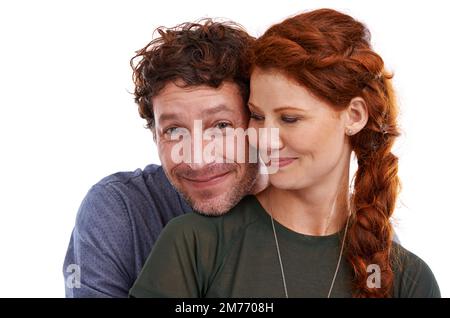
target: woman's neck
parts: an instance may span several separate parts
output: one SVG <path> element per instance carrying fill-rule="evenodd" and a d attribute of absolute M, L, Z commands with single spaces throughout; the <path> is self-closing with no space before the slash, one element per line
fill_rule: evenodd
<path fill-rule="evenodd" d="M 335 233 L 342 229 L 345 224 L 349 212 L 348 201 L 349 196 L 348 187 L 348 170 L 341 178 L 332 179 L 325 183 L 298 190 L 286 190 L 277 188 L 270 186 L 262 192 L 256 195 L 262 205 L 272 216 L 279 223 L 294 231 L 302 234 L 319 236 L 328 235 Z"/>

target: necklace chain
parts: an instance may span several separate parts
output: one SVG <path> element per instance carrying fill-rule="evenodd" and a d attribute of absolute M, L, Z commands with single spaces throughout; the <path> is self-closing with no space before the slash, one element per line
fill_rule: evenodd
<path fill-rule="evenodd" d="M 289 298 L 286 282 L 284 271 L 284 268 L 282 260 L 276 232 L 274 222 L 274 218 L 273 220 L 272 214 L 270 214 L 273 232 L 276 245 L 277 252 L 279 261 L 283 284 L 286 299 L 287 298 Z M 340 266 L 341 261 L 346 238 L 349 221 L 349 217 L 348 215 L 346 222 L 343 239 L 337 264 L 336 268 L 330 288 L 328 293 L 327 298 L 330 298 L 334 285 Z"/>

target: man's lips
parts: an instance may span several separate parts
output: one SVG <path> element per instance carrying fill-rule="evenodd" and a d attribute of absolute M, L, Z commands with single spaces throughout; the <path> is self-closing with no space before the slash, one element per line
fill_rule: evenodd
<path fill-rule="evenodd" d="M 208 187 L 219 183 L 223 181 L 231 172 L 232 171 L 227 171 L 227 172 L 214 175 L 206 176 L 199 176 L 195 178 L 189 177 L 181 177 L 184 179 L 195 186 L 200 187 Z"/>

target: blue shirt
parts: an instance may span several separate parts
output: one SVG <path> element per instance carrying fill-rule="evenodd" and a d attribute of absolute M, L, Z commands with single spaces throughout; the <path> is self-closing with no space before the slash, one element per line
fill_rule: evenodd
<path fill-rule="evenodd" d="M 149 165 L 144 170 L 138 169 L 133 172 L 120 172 L 104 178 L 90 189 L 80 206 L 66 255 L 63 269 L 66 285 L 66 297 L 127 297 L 129 291 L 141 270 L 152 248 L 163 228 L 172 218 L 193 211 L 169 182 L 161 166 L 155 165 Z M 78 265 L 80 282 L 79 286 L 67 283 L 73 273 L 71 264 Z"/>

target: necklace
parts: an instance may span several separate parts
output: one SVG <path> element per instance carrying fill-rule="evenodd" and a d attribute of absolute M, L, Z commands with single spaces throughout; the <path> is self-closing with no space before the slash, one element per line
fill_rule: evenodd
<path fill-rule="evenodd" d="M 284 271 L 284 267 L 283 265 L 280 251 L 276 232 L 274 222 L 272 215 L 273 214 L 270 214 L 273 232 L 276 245 L 277 252 L 279 261 L 282 278 L 285 295 L 286 298 L 289 298 L 287 288 Z M 333 289 L 334 285 L 340 265 L 341 259 L 343 254 L 343 250 L 345 243 L 349 221 L 349 217 L 348 215 L 346 222 L 344 233 L 344 235 L 341 247 L 337 265 L 330 288 L 328 293 L 327 298 L 330 298 L 331 293 Z"/>

